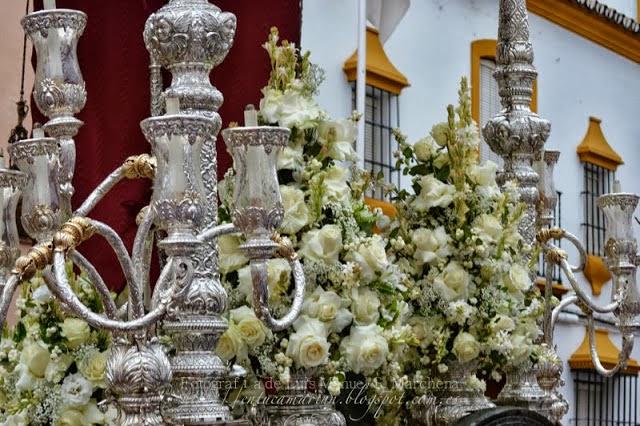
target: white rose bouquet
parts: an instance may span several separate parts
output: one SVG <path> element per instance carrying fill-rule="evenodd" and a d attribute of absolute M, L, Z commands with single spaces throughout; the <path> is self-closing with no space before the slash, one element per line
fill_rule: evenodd
<path fill-rule="evenodd" d="M 514 184 L 508 182 L 501 191 L 495 182 L 497 165 L 490 162 L 478 164 L 480 134 L 470 115 L 470 100 L 467 82 L 462 79 L 459 107 L 448 107 L 448 122 L 435 125 L 429 135 L 410 146 L 401 133 L 395 133 L 400 145 L 397 167 L 410 177 L 413 191 L 395 190 L 397 216 L 389 228 L 389 257 L 406 275 L 407 299 L 412 311 L 406 323 L 412 328 L 412 338 L 409 343 L 392 348 L 395 358 L 414 379 L 441 377 L 456 364 L 477 365 L 473 370 L 499 380 L 503 368 L 511 363 L 515 365 L 535 355 L 539 326 L 535 323 L 541 314 L 542 306 L 537 298 L 538 293 L 530 278 L 531 267 L 525 259 L 531 249 L 517 232 L 523 210 Z M 485 384 L 475 376 L 471 376 L 468 385 L 482 388 Z M 392 381 L 397 383 L 402 376 L 394 376 Z"/>
<path fill-rule="evenodd" d="M 85 321 L 68 316 L 54 299 L 41 277 L 37 276 L 23 285 L 21 294 L 16 303 L 18 319 L 14 329 L 5 328 L 0 343 L 0 425 L 65 425 L 72 426 L 114 424 L 115 419 L 115 409 L 99 410 L 98 405 L 104 398 L 105 374 L 110 338 L 108 333 L 94 330 Z M 68 272 L 71 286 L 80 299 L 95 312 L 102 312 L 102 304 L 91 283 L 82 275 L 76 276 L 70 266 Z"/>
<path fill-rule="evenodd" d="M 223 236 L 219 243 L 222 280 L 230 296 L 229 330 L 221 337 L 216 351 L 223 359 L 244 365 L 258 378 L 286 386 L 294 376 L 301 374 L 324 380 L 330 393 L 336 395 L 340 392 L 347 372 L 369 376 L 386 364 L 390 345 L 395 337 L 392 330 L 399 320 L 403 305 L 398 269 L 389 262 L 386 253 L 386 240 L 371 232 L 382 214 L 372 212 L 364 202 L 363 192 L 371 181 L 370 176 L 346 163 L 354 158 L 355 127 L 353 120 L 333 121 L 317 105 L 314 96 L 322 73 L 309 62 L 309 54 L 300 55 L 294 45 L 285 41 L 280 44 L 277 30 L 273 29 L 265 46 L 272 63 L 271 77 L 260 104 L 260 119 L 263 124 L 284 126 L 291 129 L 290 141 L 278 160 L 280 186 L 285 212 L 280 233 L 291 240 L 303 264 L 306 282 L 306 293 L 301 315 L 289 330 L 273 334 L 256 319 L 252 307 L 252 285 L 248 260 L 239 250 L 240 239 L 236 236 Z M 288 262 L 281 258 L 268 262 L 268 283 L 270 290 L 270 306 L 278 316 L 289 310 L 292 281 Z M 225 182 L 222 192 L 221 221 L 229 221 L 230 191 Z"/>

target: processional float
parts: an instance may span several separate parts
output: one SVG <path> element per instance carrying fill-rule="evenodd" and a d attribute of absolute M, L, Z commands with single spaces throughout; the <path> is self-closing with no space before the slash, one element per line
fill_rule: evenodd
<path fill-rule="evenodd" d="M 3 212 L 0 270 L 1 285 L 0 320 L 4 321 L 18 284 L 41 272 L 50 291 L 71 312 L 97 328 L 113 332 L 114 344 L 107 368 L 108 386 L 122 414 L 122 425 L 206 425 L 243 423 L 247 420 L 233 420 L 229 408 L 220 399 L 219 385 L 235 373 L 211 350 L 228 327 L 224 316 L 228 299 L 219 279 L 216 237 L 240 231 L 246 240 L 242 247 L 251 264 L 256 315 L 275 331 L 289 327 L 300 311 L 304 290 L 303 271 L 288 243 L 272 238 L 284 215 L 275 167 L 277 152 L 288 143 L 289 129 L 258 126 L 254 111 L 247 111 L 245 125 L 221 131 L 233 156 L 235 172 L 233 224 L 217 225 L 216 137 L 222 124 L 217 111 L 224 99 L 209 80 L 209 73 L 225 58 L 232 45 L 236 27 L 236 17 L 203 0 L 172 0 L 148 19 L 143 36 L 150 55 L 151 116 L 140 125 L 154 152 L 132 157 L 110 174 L 75 211 L 71 211 L 72 182 L 76 160 L 74 138 L 83 123 L 74 117 L 85 105 L 86 91 L 75 50 L 88 18 L 83 12 L 50 7 L 27 15 L 21 23 L 36 49 L 37 65 L 34 91 L 35 104 L 49 120 L 42 129 L 35 129 L 32 138 L 13 143 L 8 152 L 21 171 L 0 170 L 0 196 Z M 611 376 L 625 367 L 633 345 L 633 335 L 640 330 L 640 298 L 635 278 L 639 258 L 631 221 L 639 197 L 635 194 L 615 193 L 602 196 L 598 201 L 607 218 L 606 261 L 615 282 L 611 303 L 598 307 L 580 288 L 573 274 L 584 269 L 586 253 L 576 236 L 557 228 L 549 228 L 557 200 L 552 171 L 560 153 L 543 150 L 551 125 L 529 109 L 536 76 L 525 0 L 500 0 L 496 73 L 503 109 L 482 131 L 490 147 L 505 160 L 498 181 L 516 180 L 526 209 L 520 230 L 527 243 L 540 243 L 547 261 L 543 343 L 547 353 L 537 363 L 507 372 L 507 383 L 497 403 L 531 408 L 557 423 L 569 406 L 560 393 L 562 365 L 553 348 L 553 330 L 561 309 L 575 303 L 587 314 L 592 356 L 598 372 Z M 140 178 L 153 180 L 153 193 L 150 205 L 142 211 L 131 255 L 114 229 L 88 216 L 97 203 L 121 180 Z M 128 303 L 117 308 L 101 275 L 76 248 L 95 235 L 103 237 L 114 250 L 129 287 Z M 274 319 L 269 311 L 266 261 L 275 256 L 284 256 L 291 261 L 295 287 L 291 310 L 283 319 Z M 595 350 L 594 313 L 613 313 L 624 342 L 617 367 L 604 370 Z M 105 314 L 92 313 L 71 290 L 64 266 L 68 260 L 87 273 L 103 302 Z M 551 304 L 551 270 L 558 264 L 575 290 L 554 309 Z M 22 195 L 21 222 L 26 232 L 38 243 L 20 258 L 15 208 Z M 165 261 L 152 293 L 149 275 L 151 254 L 155 241 Z M 580 259 L 578 266 L 569 265 L 566 254 L 551 243 L 564 238 L 576 246 Z M 161 335 L 170 336 L 175 349 L 170 358 L 157 338 Z M 162 85 L 161 68 L 171 71 L 172 83 L 165 91 Z"/>

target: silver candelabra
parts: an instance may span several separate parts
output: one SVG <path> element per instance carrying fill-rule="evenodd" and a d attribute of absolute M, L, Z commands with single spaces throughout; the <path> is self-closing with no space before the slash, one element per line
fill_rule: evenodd
<path fill-rule="evenodd" d="M 596 369 L 601 375 L 610 376 L 625 368 L 633 346 L 634 334 L 640 332 L 640 296 L 636 281 L 636 270 L 640 263 L 632 225 L 632 218 L 640 197 L 634 194 L 614 193 L 601 196 L 597 202 L 606 217 L 605 261 L 613 277 L 612 301 L 605 306 L 598 306 L 580 287 L 573 273 L 584 270 L 586 259 L 585 250 L 577 237 L 560 228 L 550 228 L 558 199 L 553 180 L 553 170 L 560 154 L 558 151 L 544 151 L 544 144 L 550 134 L 550 123 L 531 111 L 530 106 L 537 72 L 533 65 L 534 53 L 529 37 L 528 14 L 525 0 L 500 0 L 499 29 L 496 57 L 497 68 L 494 75 L 498 83 L 503 109 L 484 127 L 483 134 L 490 147 L 504 159 L 504 169 L 499 176 L 501 183 L 512 179 L 518 183 L 521 200 L 527 206 L 519 229 L 526 242 L 532 245 L 538 244 L 546 260 L 545 311 L 541 341 L 543 352 L 536 364 L 511 368 L 508 372 L 507 384 L 498 398 L 498 403 L 523 406 L 544 414 L 554 423 L 559 422 L 568 410 L 568 404 L 558 390 L 561 385 L 562 363 L 554 349 L 553 332 L 559 313 L 570 304 L 577 304 L 587 316 L 591 355 Z M 595 348 L 594 315 L 596 313 L 613 313 L 622 338 L 622 348 L 617 365 L 609 371 L 602 366 Z M 552 304 L 552 272 L 556 264 L 567 277 L 573 290 L 555 308 Z M 568 240 L 579 252 L 579 265 L 573 266 L 568 263 L 567 254 L 552 244 L 552 240 Z"/>
<path fill-rule="evenodd" d="M 36 48 L 37 64 L 34 94 L 37 107 L 50 119 L 42 129 L 35 129 L 33 138 L 12 144 L 9 153 L 22 172 L 0 169 L 0 199 L 3 212 L 0 270 L 2 297 L 0 301 L 0 322 L 4 321 L 16 288 L 40 270 L 49 289 L 65 308 L 94 327 L 113 332 L 114 342 L 107 368 L 108 389 L 121 413 L 122 425 L 205 425 L 243 423 L 232 419 L 230 410 L 220 398 L 219 385 L 230 375 L 230 367 L 214 354 L 216 343 L 228 326 L 223 315 L 227 307 L 227 295 L 219 280 L 216 238 L 224 234 L 241 233 L 245 238 L 243 249 L 251 264 L 256 315 L 275 331 L 290 326 L 300 311 L 304 290 L 304 275 L 291 245 L 273 236 L 284 217 L 276 171 L 276 155 L 289 140 L 289 129 L 257 126 L 256 112 L 247 111 L 245 125 L 221 132 L 233 157 L 236 173 L 233 224 L 217 225 L 217 169 L 215 141 L 222 122 L 217 111 L 223 100 L 222 94 L 208 81 L 211 70 L 223 60 L 232 46 L 237 19 L 204 0 L 172 0 L 148 19 L 143 36 L 151 57 L 152 116 L 141 123 L 142 131 L 151 145 L 152 153 L 131 157 L 106 178 L 74 213 L 71 208 L 72 182 L 76 160 L 74 138 L 83 123 L 74 117 L 85 105 L 86 91 L 75 51 L 88 17 L 80 11 L 53 8 L 28 14 L 21 23 Z M 142 212 L 131 255 L 116 232 L 107 225 L 88 217 L 93 208 L 120 180 L 144 178 L 154 181 L 151 203 Z M 129 291 L 128 303 L 119 309 L 111 299 L 107 284 L 89 261 L 76 249 L 95 234 L 104 238 L 114 250 L 126 278 Z M 266 260 L 278 255 L 291 261 L 295 287 L 291 312 L 281 319 L 274 319 L 269 311 Z M 104 314 L 95 313 L 82 303 L 69 286 L 65 265 L 68 260 L 87 273 L 103 302 Z M 20 258 L 16 222 L 16 203 L 22 193 L 22 227 L 38 243 Z M 162 270 L 152 292 L 149 277 L 151 254 L 156 236 L 163 259 Z M 172 85 L 163 91 L 160 72 L 163 67 L 172 73 Z M 172 352 L 158 341 L 161 335 L 170 337 Z"/>

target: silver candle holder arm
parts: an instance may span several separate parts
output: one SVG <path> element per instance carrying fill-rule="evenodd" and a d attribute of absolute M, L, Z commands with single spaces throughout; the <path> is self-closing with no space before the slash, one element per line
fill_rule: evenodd
<path fill-rule="evenodd" d="M 512 386 L 506 386 L 498 401 L 506 404 L 524 406 L 540 412 L 557 424 L 566 413 L 569 406 L 560 393 L 562 364 L 554 349 L 553 331 L 561 310 L 572 304 L 579 306 L 587 316 L 591 355 L 596 369 L 601 375 L 610 376 L 624 369 L 633 346 L 633 335 L 640 330 L 640 293 L 635 279 L 638 263 L 637 244 L 632 227 L 632 219 L 639 197 L 634 194 L 617 193 L 604 195 L 598 199 L 598 205 L 605 214 L 607 223 L 605 253 L 605 261 L 614 278 L 611 302 L 601 307 L 581 289 L 574 274 L 585 269 L 586 253 L 578 238 L 565 230 L 548 227 L 552 224 L 557 198 L 553 177 L 553 170 L 559 158 L 559 151 L 544 151 L 544 145 L 550 133 L 550 123 L 531 111 L 530 105 L 537 72 L 533 64 L 533 48 L 530 41 L 526 0 L 500 0 L 499 30 L 496 56 L 497 66 L 494 76 L 498 83 L 503 109 L 484 127 L 483 134 L 490 147 L 504 159 L 504 169 L 499 175 L 500 184 L 513 179 L 517 183 L 521 200 L 526 206 L 520 230 L 525 241 L 533 246 L 537 241 L 546 260 L 545 309 L 542 340 L 543 352 L 534 367 L 540 387 L 530 381 L 508 381 Z M 604 369 L 595 349 L 595 313 L 608 313 L 614 316 L 623 341 L 618 363 L 611 369 Z M 574 292 L 565 297 L 555 309 L 552 304 L 552 272 L 556 264 L 568 279 Z M 565 239 L 576 248 L 579 256 L 579 266 L 569 265 L 566 253 L 550 242 Z M 523 376 L 519 370 L 506 373 Z"/>
<path fill-rule="evenodd" d="M 234 159 L 237 176 L 233 224 L 217 225 L 216 138 L 222 123 L 217 111 L 223 96 L 209 83 L 209 72 L 225 58 L 232 44 L 236 18 L 203 0 L 172 0 L 149 19 L 145 33 L 147 45 L 156 57 L 152 62 L 153 116 L 143 121 L 140 126 L 154 153 L 130 157 L 100 183 L 75 212 L 71 212 L 72 179 L 75 166 L 75 151 L 73 138 L 82 123 L 73 116 L 83 108 L 86 96 L 75 48 L 86 23 L 86 15 L 77 11 L 56 9 L 32 13 L 23 19 L 23 26 L 35 45 L 38 59 L 35 94 L 37 106 L 51 119 L 43 128 L 51 137 L 38 130 L 31 139 L 13 144 L 9 152 L 22 172 L 0 170 L 0 199 L 8 222 L 1 223 L 0 266 L 0 323 L 4 321 L 17 287 L 40 271 L 53 296 L 70 312 L 96 328 L 111 331 L 115 339 L 107 369 L 108 389 L 120 410 L 122 425 L 209 425 L 234 423 L 229 408 L 221 400 L 218 386 L 230 373 L 229 366 L 214 353 L 216 342 L 229 326 L 224 315 L 229 301 L 219 278 L 216 239 L 230 233 L 241 233 L 245 238 L 243 248 L 251 263 L 256 315 L 276 331 L 290 326 L 300 312 L 304 291 L 304 275 L 291 244 L 275 234 L 282 221 L 283 211 L 276 170 L 276 156 L 289 139 L 289 129 L 268 127 L 237 127 L 222 132 Z M 87 217 L 100 200 L 122 180 L 141 178 L 153 180 L 153 192 L 150 205 L 141 211 L 132 252 L 128 252 L 119 235 L 108 225 Z M 79 246 L 95 236 L 105 239 L 116 255 L 127 282 L 130 297 L 123 308 L 117 309 L 105 282 L 91 262 L 79 253 Z M 275 256 L 287 257 L 291 263 L 295 288 L 291 311 L 281 319 L 274 319 L 269 308 L 266 263 Z M 66 264 L 70 261 L 87 273 L 104 305 L 104 314 L 91 311 L 74 293 L 68 280 Z M 15 228 L 15 203 L 21 189 L 23 201 L 22 224 L 38 244 L 18 258 L 18 243 Z M 167 259 L 152 292 L 148 272 L 155 235 L 162 235 L 157 247 Z M 174 78 L 171 87 L 162 95 L 158 80 L 159 66 L 170 67 Z M 171 356 L 159 340 L 160 335 L 170 337 L 174 348 Z"/>

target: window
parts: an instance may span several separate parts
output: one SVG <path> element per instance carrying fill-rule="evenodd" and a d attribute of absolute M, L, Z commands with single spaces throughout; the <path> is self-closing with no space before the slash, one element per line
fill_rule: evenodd
<path fill-rule="evenodd" d="M 493 76 L 496 67 L 496 63 L 494 59 L 480 59 L 480 95 L 479 102 L 480 106 L 479 125 L 481 129 L 490 120 L 501 110 L 501 102 L 499 94 L 499 88 L 497 82 Z M 483 136 L 480 146 L 480 162 L 488 160 L 492 161 L 502 168 L 503 161 L 501 157 L 493 151 L 485 141 Z"/>
<path fill-rule="evenodd" d="M 472 114 L 473 118 L 481 128 L 502 109 L 498 85 L 493 75 L 496 68 L 496 40 L 477 40 L 471 43 L 471 80 Z M 503 162 L 500 156 L 493 152 L 483 138 L 480 147 L 480 161 L 491 160 L 501 167 Z M 533 93 L 531 107 L 532 111 L 537 111 L 537 85 L 534 81 Z"/>
<path fill-rule="evenodd" d="M 554 217 L 551 227 L 562 227 L 562 218 L 561 214 L 562 208 L 562 192 L 557 191 L 558 199 L 555 210 Z M 543 253 L 541 253 L 539 258 L 538 265 L 538 277 L 545 277 L 545 272 L 546 264 Z M 552 276 L 553 282 L 560 284 L 562 283 L 562 276 L 560 268 L 557 264 L 556 266 L 555 264 Z M 553 244 L 561 248 L 561 241 L 555 241 Z"/>
<path fill-rule="evenodd" d="M 610 192 L 614 181 L 614 172 L 598 165 L 590 163 L 584 163 L 584 190 L 582 193 L 584 200 L 584 223 L 582 224 L 585 234 L 586 249 L 588 254 L 602 257 L 604 255 L 605 235 L 605 217 L 602 211 L 598 208 L 597 203 L 598 197 Z"/>
<path fill-rule="evenodd" d="M 365 124 L 365 147 L 364 164 L 365 170 L 372 172 L 374 176 L 382 173 L 385 183 L 400 186 L 400 173 L 395 170 L 395 163 L 393 155 L 397 148 L 397 144 L 391 131 L 399 126 L 399 101 L 397 95 L 370 85 L 366 85 L 366 93 Z M 385 199 L 382 188 L 374 188 L 366 196 L 380 200 Z M 355 85 L 353 91 L 353 98 L 354 108 L 355 110 Z"/>
<path fill-rule="evenodd" d="M 605 425 L 637 425 L 640 418 L 638 404 L 640 400 L 638 378 L 636 374 L 620 374 L 607 378 L 592 370 L 578 370 L 574 372 L 575 394 L 575 417 L 569 421 L 571 425 L 580 426 Z"/>

